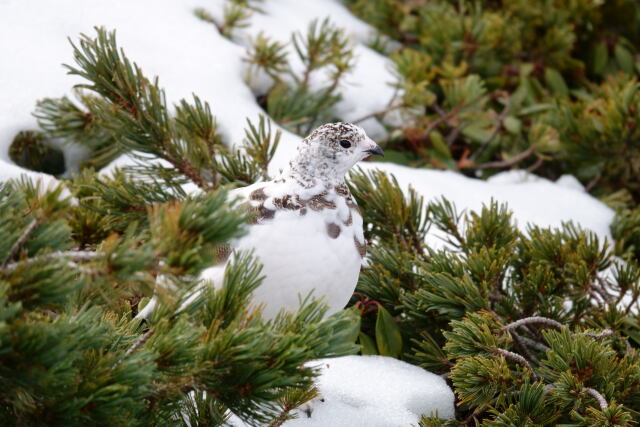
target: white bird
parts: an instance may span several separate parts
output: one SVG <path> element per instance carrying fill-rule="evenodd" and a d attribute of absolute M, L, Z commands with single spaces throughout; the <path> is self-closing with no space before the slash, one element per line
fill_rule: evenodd
<path fill-rule="evenodd" d="M 263 267 L 264 282 L 252 293 L 252 302 L 263 306 L 263 318 L 272 318 L 282 309 L 297 310 L 301 299 L 313 292 L 314 297 L 321 297 L 328 306 L 328 314 L 338 311 L 347 304 L 355 288 L 366 249 L 362 218 L 345 182 L 345 175 L 356 163 L 373 154 L 383 155 L 382 149 L 358 126 L 348 123 L 331 123 L 319 127 L 299 144 L 296 155 L 278 177 L 271 181 L 260 182 L 230 191 L 229 198 L 240 197 L 257 213 L 245 235 L 228 243 L 231 250 L 251 250 Z M 228 258 L 224 262 L 203 271 L 200 277 L 215 285 L 221 283 Z M 155 306 L 155 297 L 144 308 L 137 317 L 147 318 Z"/>

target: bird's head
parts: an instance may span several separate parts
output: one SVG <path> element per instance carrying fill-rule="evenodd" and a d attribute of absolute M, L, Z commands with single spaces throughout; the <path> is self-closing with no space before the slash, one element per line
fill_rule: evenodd
<path fill-rule="evenodd" d="M 368 137 L 363 129 L 351 123 L 331 123 L 320 126 L 316 129 L 299 144 L 297 156 L 290 163 L 291 169 L 298 179 L 311 186 L 320 182 L 327 186 L 336 186 L 342 183 L 347 172 L 359 161 L 374 154 L 384 155 L 382 148 Z"/>

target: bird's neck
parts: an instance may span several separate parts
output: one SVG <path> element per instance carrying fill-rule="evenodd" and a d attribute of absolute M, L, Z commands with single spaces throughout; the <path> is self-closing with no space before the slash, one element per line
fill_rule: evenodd
<path fill-rule="evenodd" d="M 312 188 L 316 187 L 328 190 L 345 184 L 345 177 L 347 170 L 342 170 L 333 163 L 321 157 L 306 155 L 300 152 L 297 157 L 290 161 L 288 170 L 285 173 L 288 178 L 292 179 L 305 188 Z"/>

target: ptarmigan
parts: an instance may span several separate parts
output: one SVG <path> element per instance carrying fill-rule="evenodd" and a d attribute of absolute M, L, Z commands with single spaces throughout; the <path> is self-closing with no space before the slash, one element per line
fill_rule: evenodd
<path fill-rule="evenodd" d="M 373 154 L 383 155 L 382 149 L 366 135 L 363 129 L 351 123 L 331 123 L 319 127 L 299 144 L 296 156 L 291 160 L 288 167 L 275 180 L 257 183 L 231 191 L 228 198 L 238 197 L 246 202 L 256 214 L 245 235 L 230 242 L 228 254 L 232 255 L 232 250 L 251 250 L 263 267 L 264 282 L 253 293 L 252 302 L 263 305 L 265 318 L 272 318 L 282 309 L 297 310 L 301 299 L 313 291 L 313 297 L 321 297 L 328 306 L 328 314 L 338 311 L 346 305 L 355 288 L 366 246 L 362 225 L 362 218 L 345 182 L 345 175 L 356 163 Z M 224 273 L 226 261 L 203 271 L 201 278 L 209 280 L 212 284 L 220 283 Z M 152 300 L 137 316 L 147 318 L 156 303 Z"/>

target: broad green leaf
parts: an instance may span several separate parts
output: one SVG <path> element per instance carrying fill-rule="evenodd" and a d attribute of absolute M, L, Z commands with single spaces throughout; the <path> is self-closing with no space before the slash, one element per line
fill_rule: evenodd
<path fill-rule="evenodd" d="M 362 332 L 360 332 L 358 336 L 358 340 L 360 345 L 361 355 L 377 355 L 378 353 L 375 343 L 372 338 Z"/>
<path fill-rule="evenodd" d="M 442 136 L 439 132 L 433 131 L 429 136 L 432 145 L 434 150 L 446 158 L 451 159 L 452 157 L 451 153 Z"/>
<path fill-rule="evenodd" d="M 635 62 L 631 53 L 625 48 L 619 44 L 617 44 L 614 49 L 614 53 L 617 63 L 621 69 L 625 72 L 629 74 L 634 74 L 635 66 Z"/>
<path fill-rule="evenodd" d="M 361 320 L 361 316 L 359 311 L 354 307 L 344 310 L 350 312 L 354 319 L 354 320 L 349 326 L 348 335 L 346 335 L 345 340 L 351 343 L 355 343 L 360 334 Z"/>
<path fill-rule="evenodd" d="M 546 68 L 545 73 L 545 81 L 548 86 L 551 90 L 554 95 L 563 96 L 568 96 L 569 90 L 564 79 L 560 73 L 556 70 L 552 68 Z"/>
<path fill-rule="evenodd" d="M 467 127 L 463 128 L 462 134 L 475 142 L 482 143 L 491 137 L 492 129 L 483 126 L 483 123 L 473 123 Z"/>
<path fill-rule="evenodd" d="M 593 72 L 598 75 L 602 75 L 604 71 L 609 58 L 608 57 L 608 50 L 605 43 L 599 43 L 594 47 L 593 58 Z"/>
<path fill-rule="evenodd" d="M 518 112 L 520 116 L 539 113 L 539 112 L 543 112 L 548 110 L 552 108 L 552 104 L 543 103 L 545 104 L 536 104 L 523 108 Z"/>
<path fill-rule="evenodd" d="M 384 356 L 395 357 L 399 357 L 402 351 L 402 338 L 399 327 L 396 322 L 387 310 L 381 306 L 378 307 L 375 331 L 376 341 L 379 353 Z"/>
<path fill-rule="evenodd" d="M 522 122 L 517 118 L 513 116 L 507 116 L 504 121 L 504 126 L 506 130 L 510 133 L 515 135 L 519 134 L 522 128 Z"/>

